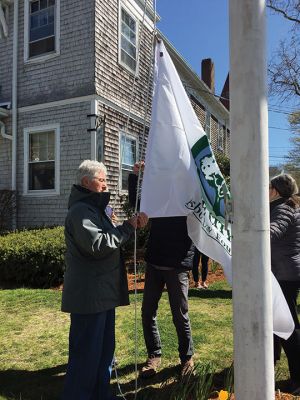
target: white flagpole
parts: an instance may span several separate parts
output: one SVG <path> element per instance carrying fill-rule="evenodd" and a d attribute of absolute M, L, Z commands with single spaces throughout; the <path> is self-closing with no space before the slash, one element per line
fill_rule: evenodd
<path fill-rule="evenodd" d="M 233 210 L 234 216 L 232 230 L 233 235 L 232 248 L 233 288 L 234 341 L 235 396 L 236 400 L 274 399 L 274 377 L 272 323 L 272 305 L 269 234 L 268 185 L 268 132 L 266 74 L 266 63 L 265 0 L 230 0 L 229 6 L 230 18 L 230 118 L 231 140 L 231 187 L 233 199 Z"/>

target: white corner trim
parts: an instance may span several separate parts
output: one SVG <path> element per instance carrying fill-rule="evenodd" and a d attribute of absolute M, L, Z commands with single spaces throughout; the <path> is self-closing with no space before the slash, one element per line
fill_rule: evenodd
<path fill-rule="evenodd" d="M 41 197 L 56 196 L 60 194 L 60 124 L 52 124 L 48 125 L 36 126 L 24 128 L 24 164 L 23 187 L 23 195 L 26 196 L 37 197 Z M 55 131 L 55 188 L 50 190 L 40 190 L 32 191 L 28 190 L 28 181 L 29 143 L 29 134 L 37 132 L 50 131 Z"/>

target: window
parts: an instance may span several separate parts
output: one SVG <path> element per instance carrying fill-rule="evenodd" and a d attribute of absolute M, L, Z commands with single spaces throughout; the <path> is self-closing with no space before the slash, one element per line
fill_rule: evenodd
<path fill-rule="evenodd" d="M 205 131 L 207 135 L 207 138 L 210 139 L 211 133 L 211 114 L 207 111 L 206 110 L 205 121 Z"/>
<path fill-rule="evenodd" d="M 132 72 L 136 73 L 137 67 L 137 21 L 126 11 L 121 6 L 120 15 L 120 23 L 119 48 L 119 62 Z"/>
<path fill-rule="evenodd" d="M 120 150 L 121 170 L 122 168 L 121 175 L 121 190 L 128 190 L 128 175 L 133 169 L 134 164 L 137 162 L 137 139 L 124 133 L 121 133 L 120 142 Z"/>
<path fill-rule="evenodd" d="M 223 150 L 224 144 L 224 137 L 225 127 L 220 124 L 219 123 L 218 131 L 217 146 L 219 150 Z"/>
<path fill-rule="evenodd" d="M 58 19 L 58 6 L 59 0 L 26 0 L 25 5 L 25 22 L 24 27 L 25 31 L 24 35 L 25 39 L 25 61 L 39 57 L 56 54 L 58 53 L 58 30 L 59 26 Z"/>
<path fill-rule="evenodd" d="M 59 158 L 58 154 L 59 150 L 59 126 L 48 126 L 50 127 L 34 128 L 29 128 L 24 130 L 24 142 L 25 146 L 24 151 L 24 194 L 44 194 L 46 193 L 59 194 Z"/>

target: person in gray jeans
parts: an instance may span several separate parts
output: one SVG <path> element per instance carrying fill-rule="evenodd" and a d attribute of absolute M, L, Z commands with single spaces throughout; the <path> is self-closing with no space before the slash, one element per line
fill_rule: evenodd
<path fill-rule="evenodd" d="M 148 355 L 147 361 L 140 372 L 141 377 L 146 378 L 154 375 L 161 364 L 162 346 L 157 321 L 157 314 L 158 304 L 165 286 L 167 290 L 174 324 L 177 332 L 179 357 L 181 364 L 181 376 L 191 372 L 194 365 L 192 357 L 194 353 L 192 336 L 188 310 L 189 272 L 192 268 L 194 252 L 194 246 L 187 232 L 186 217 L 164 217 L 150 219 L 150 230 L 145 257 L 147 264 L 146 268 L 144 292 L 142 306 L 142 321 L 144 337 Z M 134 173 L 130 174 L 128 180 L 130 205 L 134 207 L 136 198 L 137 176 L 140 164 L 135 164 Z"/>

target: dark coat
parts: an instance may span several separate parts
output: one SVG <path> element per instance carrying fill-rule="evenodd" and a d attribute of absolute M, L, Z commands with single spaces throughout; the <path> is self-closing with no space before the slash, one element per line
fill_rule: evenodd
<path fill-rule="evenodd" d="M 129 223 L 125 222 L 120 226 L 115 227 L 104 212 L 109 200 L 109 193 L 104 192 L 100 193 L 92 192 L 80 186 L 73 185 L 69 201 L 69 209 L 65 223 L 66 257 L 66 268 L 62 298 L 62 311 L 73 313 L 86 314 L 102 312 L 112 309 L 117 306 L 129 304 L 127 281 L 126 273 L 120 250 L 121 245 L 128 239 L 135 229 Z"/>
<path fill-rule="evenodd" d="M 194 252 L 195 248 L 191 240 L 188 235 L 187 228 L 187 218 L 185 216 L 175 217 L 150 218 L 150 232 L 146 252 L 145 259 L 147 262 L 157 266 L 163 266 L 187 269 L 192 269 Z M 135 205 L 137 181 L 137 176 L 134 174 L 129 174 L 128 182 L 129 190 L 129 203 L 133 208 Z"/>
<path fill-rule="evenodd" d="M 271 245 L 271 261 L 272 271 L 279 282 L 280 281 L 296 281 L 300 280 L 300 209 L 299 207 L 295 209 L 286 204 L 286 199 L 280 198 L 270 203 L 270 223 Z"/>

